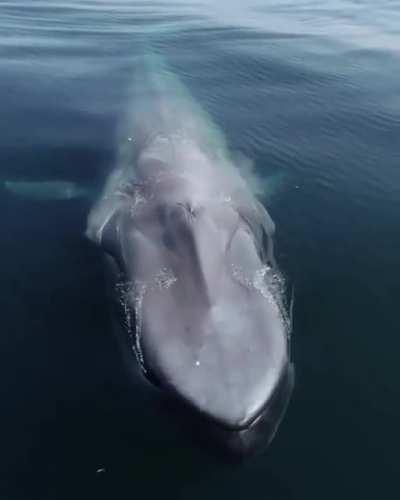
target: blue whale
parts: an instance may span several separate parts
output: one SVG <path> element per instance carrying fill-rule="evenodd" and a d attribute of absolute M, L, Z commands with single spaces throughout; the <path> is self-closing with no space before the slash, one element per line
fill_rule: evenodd
<path fill-rule="evenodd" d="M 114 291 L 123 311 L 125 329 L 124 344 L 132 350 L 127 363 L 140 367 L 144 384 L 150 383 L 198 418 L 202 426 L 229 449 L 241 454 L 264 448 L 272 439 L 287 408 L 294 382 L 294 372 L 290 357 L 290 320 L 285 306 L 283 281 L 274 259 L 273 246 L 274 223 L 250 186 L 256 184 L 234 161 L 221 132 L 202 109 L 198 106 L 182 83 L 157 59 L 153 57 L 136 74 L 131 110 L 120 143 L 119 159 L 105 184 L 104 191 L 88 216 L 87 235 L 108 254 L 115 277 Z"/>

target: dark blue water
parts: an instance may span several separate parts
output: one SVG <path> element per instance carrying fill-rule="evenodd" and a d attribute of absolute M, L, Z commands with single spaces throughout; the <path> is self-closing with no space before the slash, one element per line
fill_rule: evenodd
<path fill-rule="evenodd" d="M 265 499 L 398 498 L 400 394 L 398 301 L 400 296 L 400 1 L 392 0 L 267 1 L 186 2 L 109 0 L 56 1 L 36 0 L 0 0 L 0 310 L 1 314 L 0 357 L 0 490 L 2 500 L 86 498 Z M 161 414 L 145 396 L 131 388 L 111 332 L 101 255 L 83 236 L 90 199 L 39 201 L 16 196 L 3 187 L 4 180 L 68 180 L 89 188 L 102 182 L 114 159 L 117 129 L 128 102 L 135 57 L 147 45 L 163 56 L 225 133 L 233 151 L 252 157 L 260 175 L 279 174 L 281 180 L 275 193 L 263 199 L 277 225 L 277 258 L 285 275 L 295 287 L 293 350 L 297 379 L 292 403 L 276 438 L 265 454 L 239 466 L 226 463 Z"/>

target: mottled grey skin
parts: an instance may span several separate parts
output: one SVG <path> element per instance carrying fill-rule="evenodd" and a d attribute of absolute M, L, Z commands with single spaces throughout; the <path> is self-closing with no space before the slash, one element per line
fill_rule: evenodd
<path fill-rule="evenodd" d="M 119 269 L 121 298 L 127 318 L 128 335 L 143 372 L 164 391 L 177 397 L 187 406 L 213 423 L 230 447 L 242 451 L 254 448 L 255 441 L 271 439 L 284 413 L 293 386 L 293 374 L 289 357 L 289 326 L 283 306 L 281 281 L 274 260 L 272 242 L 274 224 L 265 209 L 255 198 L 225 153 L 215 152 L 195 137 L 196 127 L 182 127 L 182 123 L 196 123 L 193 113 L 193 106 L 184 108 L 179 100 L 181 118 L 173 128 L 155 126 L 156 133 L 148 134 L 149 119 L 144 120 L 146 130 L 140 129 L 140 118 L 135 124 L 140 130 L 133 157 L 109 181 L 103 197 L 89 216 L 88 233 L 114 260 Z M 168 106 L 163 100 L 162 118 L 166 117 Z"/>

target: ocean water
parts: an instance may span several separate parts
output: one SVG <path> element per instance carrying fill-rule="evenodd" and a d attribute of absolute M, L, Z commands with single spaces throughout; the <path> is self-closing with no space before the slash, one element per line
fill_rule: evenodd
<path fill-rule="evenodd" d="M 265 1 L 255 0 L 144 1 L 124 0 L 0 0 L 0 332 L 0 497 L 5 500 L 114 499 L 138 498 L 207 499 L 352 499 L 399 498 L 400 392 L 398 304 L 400 293 L 400 1 L 392 0 Z M 111 329 L 101 255 L 83 236 L 91 197 L 79 196 L 69 200 L 28 199 L 7 189 L 5 181 L 69 181 L 88 191 L 101 184 L 114 159 L 117 129 L 128 102 L 135 58 L 146 45 L 162 55 L 226 135 L 232 151 L 251 157 L 260 176 L 279 178 L 274 190 L 262 198 L 276 224 L 276 257 L 285 276 L 295 289 L 293 351 L 297 381 L 290 408 L 271 447 L 262 455 L 241 464 L 228 463 L 197 442 L 171 418 L 159 411 L 150 397 L 129 384 Z"/>

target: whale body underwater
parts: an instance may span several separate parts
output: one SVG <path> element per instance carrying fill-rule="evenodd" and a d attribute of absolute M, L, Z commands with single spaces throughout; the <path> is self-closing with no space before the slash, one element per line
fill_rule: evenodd
<path fill-rule="evenodd" d="M 232 450 L 243 454 L 265 447 L 272 439 L 285 412 L 294 385 L 294 371 L 290 356 L 290 319 L 285 307 L 284 288 L 273 254 L 274 223 L 231 157 L 224 136 L 172 72 L 156 59 L 137 73 L 133 93 L 133 106 L 117 165 L 107 180 L 103 194 L 93 208 L 88 219 L 87 235 L 110 257 L 116 278 L 115 282 L 125 319 L 126 335 L 137 363 L 144 378 L 194 413 Z"/>
<path fill-rule="evenodd" d="M 246 174 L 230 152 L 222 133 L 163 61 L 152 55 L 135 73 L 132 100 L 119 144 L 118 157 L 102 192 L 89 213 L 86 234 L 104 253 L 113 281 L 111 289 L 121 318 L 119 336 L 129 370 L 141 384 L 157 387 L 156 391 L 199 422 L 202 429 L 232 453 L 244 455 L 263 449 L 270 443 L 285 413 L 294 386 L 294 370 L 290 355 L 291 321 L 287 310 L 283 280 L 275 261 L 273 249 L 274 222 L 258 199 L 254 188 L 260 185 L 254 175 Z M 62 183 L 9 183 L 5 186 L 17 194 L 38 193 L 56 191 L 56 199 L 71 198 L 82 195 L 82 190 L 71 190 L 71 186 Z"/>

